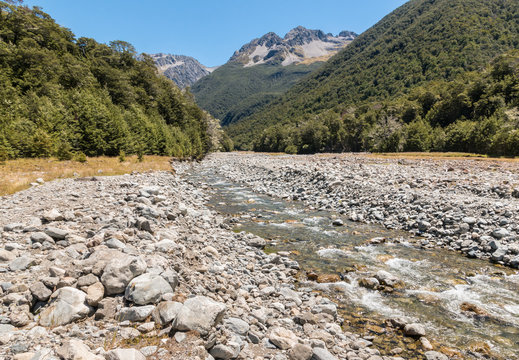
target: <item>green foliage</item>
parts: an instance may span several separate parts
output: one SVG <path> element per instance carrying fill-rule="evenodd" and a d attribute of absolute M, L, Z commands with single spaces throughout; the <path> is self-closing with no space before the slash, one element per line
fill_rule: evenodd
<path fill-rule="evenodd" d="M 159 75 L 151 58 L 144 55 L 142 62 L 137 60 L 134 46 L 124 41 L 112 41 L 108 46 L 87 38 L 76 39 L 70 31 L 58 25 L 46 14 L 39 9 L 13 5 L 0 1 L 0 128 L 2 133 L 0 148 L 7 157 L 47 157 L 54 154 L 63 159 L 69 159 L 72 153 L 82 153 L 89 156 L 107 155 L 116 156 L 121 152 L 128 154 L 138 153 L 200 158 L 210 149 L 205 116 L 189 96 L 185 96 L 172 82 Z"/>
<path fill-rule="evenodd" d="M 72 149 L 72 147 L 69 142 L 62 140 L 58 142 L 58 143 L 55 156 L 61 161 L 72 160 L 73 156 Z"/>
<path fill-rule="evenodd" d="M 270 148 L 255 140 L 258 133 L 276 127 L 285 129 L 292 142 L 298 146 L 298 151 L 335 151 L 395 149 L 399 150 L 410 149 L 436 150 L 452 146 L 453 139 L 446 135 L 448 126 L 460 120 L 482 121 L 501 111 L 519 105 L 517 78 L 517 54 L 512 52 L 496 60 L 485 74 L 480 73 L 496 57 L 519 47 L 519 2 L 512 0 L 411 0 L 358 37 L 348 46 L 319 69 L 299 82 L 284 94 L 253 114 L 229 126 L 227 131 L 239 149 L 249 149 L 254 142 L 256 149 Z M 345 132 L 328 144 L 329 139 L 316 128 L 313 134 L 307 134 L 301 144 L 301 129 L 307 122 L 326 114 L 334 113 L 340 129 Z M 429 125 L 431 133 L 427 137 L 424 131 Z M 315 140 L 323 141 L 325 145 L 316 146 Z M 354 106 L 354 116 L 347 114 Z M 462 146 L 474 149 L 473 145 Z"/>
<path fill-rule="evenodd" d="M 84 152 L 79 152 L 74 156 L 74 160 L 81 163 L 86 163 L 87 161 L 87 157 Z"/>
<path fill-rule="evenodd" d="M 496 58 L 484 71 L 464 74 L 451 81 L 438 81 L 413 89 L 409 94 L 383 102 L 372 102 L 340 112 L 328 111 L 295 123 L 280 124 L 266 128 L 254 144 L 254 151 L 279 151 L 294 152 L 294 147 L 287 147 L 293 144 L 299 153 L 355 151 L 376 151 L 387 152 L 410 151 L 445 151 L 464 152 L 511 156 L 518 154 L 519 124 L 519 90 L 519 51 L 515 50 Z"/>
<path fill-rule="evenodd" d="M 120 160 L 118 161 L 122 163 L 126 161 L 126 157 L 125 152 L 121 150 L 119 153 L 118 159 Z"/>
<path fill-rule="evenodd" d="M 293 65 L 287 66 L 267 64 L 263 64 L 245 68 L 241 63 L 230 62 L 220 67 L 211 74 L 202 78 L 192 86 L 191 90 L 195 96 L 198 104 L 216 118 L 220 119 L 223 126 L 231 124 L 260 110 L 270 102 L 285 92 L 299 80 L 319 67 L 322 63 L 316 63 L 308 65 Z"/>

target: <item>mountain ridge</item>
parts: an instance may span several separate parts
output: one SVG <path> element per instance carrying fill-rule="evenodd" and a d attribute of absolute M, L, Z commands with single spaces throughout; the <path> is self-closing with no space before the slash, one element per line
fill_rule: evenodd
<path fill-rule="evenodd" d="M 177 86 L 182 89 L 192 85 L 201 78 L 213 72 L 218 67 L 207 67 L 200 63 L 199 61 L 192 57 L 184 55 L 178 55 L 162 53 L 158 53 L 154 54 L 150 54 L 160 72 L 165 76 L 174 81 Z"/>

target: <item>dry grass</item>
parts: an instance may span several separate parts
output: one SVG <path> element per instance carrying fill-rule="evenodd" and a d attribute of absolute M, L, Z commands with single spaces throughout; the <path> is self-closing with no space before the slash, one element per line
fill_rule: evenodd
<path fill-rule="evenodd" d="M 87 163 L 82 163 L 74 161 L 59 161 L 55 159 L 24 159 L 10 160 L 0 166 L 0 196 L 14 193 L 24 189 L 29 188 L 36 179 L 41 178 L 45 181 L 49 181 L 57 179 L 76 177 L 103 176 L 120 175 L 130 173 L 134 171 L 140 172 L 151 171 L 167 171 L 172 170 L 170 162 L 171 157 L 159 156 L 144 156 L 143 162 L 138 162 L 137 156 L 128 156 L 124 162 L 120 162 L 118 158 L 104 157 L 88 158 Z"/>
<path fill-rule="evenodd" d="M 433 152 L 429 153 L 423 152 L 410 152 L 408 153 L 373 153 L 368 155 L 369 157 L 380 158 L 387 158 L 410 159 L 430 159 L 434 160 L 457 159 L 489 160 L 498 161 L 516 162 L 519 161 L 519 158 L 503 157 L 491 157 L 487 155 L 469 153 L 447 152 Z"/>

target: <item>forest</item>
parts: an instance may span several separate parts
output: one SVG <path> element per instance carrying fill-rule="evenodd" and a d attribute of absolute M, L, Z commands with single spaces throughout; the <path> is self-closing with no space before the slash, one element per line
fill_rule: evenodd
<path fill-rule="evenodd" d="M 211 148 L 207 130 L 209 115 L 198 107 L 189 93 L 183 93 L 169 80 L 159 75 L 152 60 L 144 55 L 144 61 L 137 61 L 135 47 L 124 41 L 113 41 L 106 45 L 89 38 L 78 38 L 69 30 L 60 26 L 47 14 L 37 7 L 30 9 L 24 6 L 0 1 L 0 158 L 37 157 L 56 156 L 61 159 L 82 158 L 89 156 L 129 154 L 146 154 L 167 155 L 183 158 L 200 158 Z"/>

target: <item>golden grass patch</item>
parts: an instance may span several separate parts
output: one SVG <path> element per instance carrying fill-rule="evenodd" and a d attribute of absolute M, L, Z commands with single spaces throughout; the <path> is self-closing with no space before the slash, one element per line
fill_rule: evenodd
<path fill-rule="evenodd" d="M 168 171 L 173 169 L 170 163 L 171 158 L 164 156 L 144 156 L 142 162 L 138 161 L 137 156 L 127 156 L 125 162 L 120 162 L 117 157 L 100 157 L 88 158 L 87 163 L 82 163 L 75 161 L 59 161 L 53 158 L 43 159 L 25 159 L 9 160 L 0 166 L 0 196 L 14 193 L 30 187 L 33 182 L 40 178 L 47 182 L 56 179 L 76 177 L 101 176 L 109 176 L 126 174 L 135 171 L 139 172 L 152 171 Z"/>

